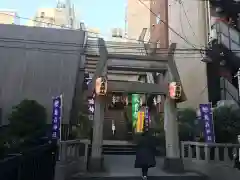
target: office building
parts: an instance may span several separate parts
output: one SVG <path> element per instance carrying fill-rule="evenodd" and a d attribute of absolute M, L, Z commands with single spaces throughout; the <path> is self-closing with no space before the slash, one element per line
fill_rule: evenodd
<path fill-rule="evenodd" d="M 56 7 L 54 8 L 39 8 L 36 13 L 36 14 L 33 19 L 27 24 L 30 26 L 36 26 L 41 27 L 56 28 L 79 29 L 80 27 L 80 20 L 79 22 L 76 16 L 74 4 L 71 4 L 70 0 L 67 0 L 63 2 L 62 1 L 58 1 Z"/>
<path fill-rule="evenodd" d="M 20 19 L 16 11 L 10 10 L 0 10 L 0 24 L 14 24 L 19 25 L 20 23 Z"/>

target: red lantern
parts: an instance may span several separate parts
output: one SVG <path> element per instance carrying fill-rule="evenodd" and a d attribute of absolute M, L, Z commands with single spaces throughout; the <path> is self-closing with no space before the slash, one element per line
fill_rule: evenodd
<path fill-rule="evenodd" d="M 170 98 L 175 99 L 179 99 L 181 96 L 181 90 L 182 92 L 180 83 L 176 82 L 171 82 L 169 85 L 169 94 Z"/>

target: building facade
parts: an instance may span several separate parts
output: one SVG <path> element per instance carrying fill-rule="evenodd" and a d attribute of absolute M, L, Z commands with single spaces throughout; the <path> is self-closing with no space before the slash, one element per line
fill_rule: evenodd
<path fill-rule="evenodd" d="M 129 39 L 138 39 L 141 33 L 143 28 L 148 28 L 147 31 L 147 33 L 144 39 L 147 42 L 150 38 L 150 34 L 149 30 L 150 26 L 150 11 L 145 7 L 137 0 L 128 0 L 126 11 L 126 24 L 127 22 L 126 29 L 127 30 L 126 34 Z M 150 8 L 150 1 L 146 1 L 146 6 Z"/>
<path fill-rule="evenodd" d="M 148 32 L 145 37 L 146 42 L 157 44 L 157 52 L 161 53 L 161 49 L 168 48 L 170 43 L 177 43 L 177 49 L 175 53 L 175 59 L 184 90 L 188 100 L 180 105 L 182 107 L 198 107 L 199 103 L 204 103 L 208 102 L 208 89 L 206 71 L 206 64 L 201 61 L 205 55 L 199 50 L 206 45 L 207 41 L 207 25 L 208 27 L 207 10 L 203 11 L 203 7 L 207 9 L 205 5 L 198 1 L 155 0 L 142 0 L 142 4 L 139 0 L 128 0 L 127 15 L 127 33 L 128 37 L 138 39 L 139 36 L 143 28 L 147 28 Z"/>
<path fill-rule="evenodd" d="M 20 20 L 16 11 L 10 10 L 0 10 L 0 24 L 14 24 L 18 25 L 20 24 Z"/>
<path fill-rule="evenodd" d="M 0 126 L 3 125 L 8 124 L 8 115 L 11 111 L 11 108 L 19 103 L 22 99 L 31 99 L 37 101 L 46 108 L 48 117 L 48 123 L 51 123 L 52 103 L 52 97 L 62 94 L 64 95 L 63 118 L 62 124 L 69 124 L 70 114 L 74 97 L 75 88 L 77 81 L 77 77 L 79 74 L 79 82 L 83 77 L 84 71 L 78 69 L 83 69 L 85 58 L 83 50 L 85 35 L 85 31 L 73 31 L 50 28 L 19 26 L 0 24 L 1 34 L 1 38 L 14 39 L 17 41 L 3 41 L 5 47 L 0 47 L 0 70 L 1 74 L 0 79 L 0 109 L 2 109 L 2 122 L 0 122 Z M 68 43 L 68 45 L 62 46 L 63 43 Z M 25 39 L 20 41 L 16 39 Z M 79 44 L 79 46 L 73 45 L 75 44 Z M 14 48 L 6 48 L 8 47 L 16 47 Z"/>
<path fill-rule="evenodd" d="M 80 27 L 80 23 L 77 19 L 74 6 L 69 0 L 65 1 L 67 2 L 58 2 L 56 7 L 54 8 L 39 8 L 36 13 L 36 14 L 33 19 L 27 24 L 30 26 L 36 26 L 41 27 L 56 28 L 79 29 Z"/>
<path fill-rule="evenodd" d="M 208 52 L 208 56 L 211 58 L 211 62 L 208 63 L 209 82 L 211 82 L 210 87 L 209 96 L 211 99 L 211 101 L 215 103 L 221 100 L 221 102 L 239 104 L 239 86 L 238 79 L 235 75 L 237 74 L 240 67 L 240 63 L 239 62 L 240 56 L 238 52 L 240 49 L 240 11 L 240 2 L 236 1 L 227 1 L 226 5 L 222 0 L 221 0 L 220 1 L 211 3 L 210 13 L 211 21 L 209 46 L 213 50 Z"/>

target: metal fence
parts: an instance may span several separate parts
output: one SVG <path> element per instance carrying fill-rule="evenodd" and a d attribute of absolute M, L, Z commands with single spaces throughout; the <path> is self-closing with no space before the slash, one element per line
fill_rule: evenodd
<path fill-rule="evenodd" d="M 0 161 L 0 179 L 3 180 L 53 180 L 54 178 L 55 165 L 56 161 L 57 153 L 57 145 L 53 143 L 49 144 L 47 144 L 39 146 L 18 154 L 9 155 L 5 158 L 1 160 Z"/>

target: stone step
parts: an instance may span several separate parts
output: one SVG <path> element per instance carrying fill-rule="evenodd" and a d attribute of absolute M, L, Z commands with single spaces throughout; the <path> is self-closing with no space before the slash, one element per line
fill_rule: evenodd
<path fill-rule="evenodd" d="M 106 173 L 106 176 L 103 172 L 103 175 L 91 175 L 79 175 L 71 178 L 70 180 L 88 180 L 92 179 L 99 180 L 141 180 L 141 176 L 140 175 L 130 176 L 124 176 L 124 174 L 121 176 L 108 176 Z M 165 174 L 167 175 L 152 176 L 148 176 L 148 180 L 207 180 L 209 179 L 205 176 L 197 175 L 177 175 Z"/>

